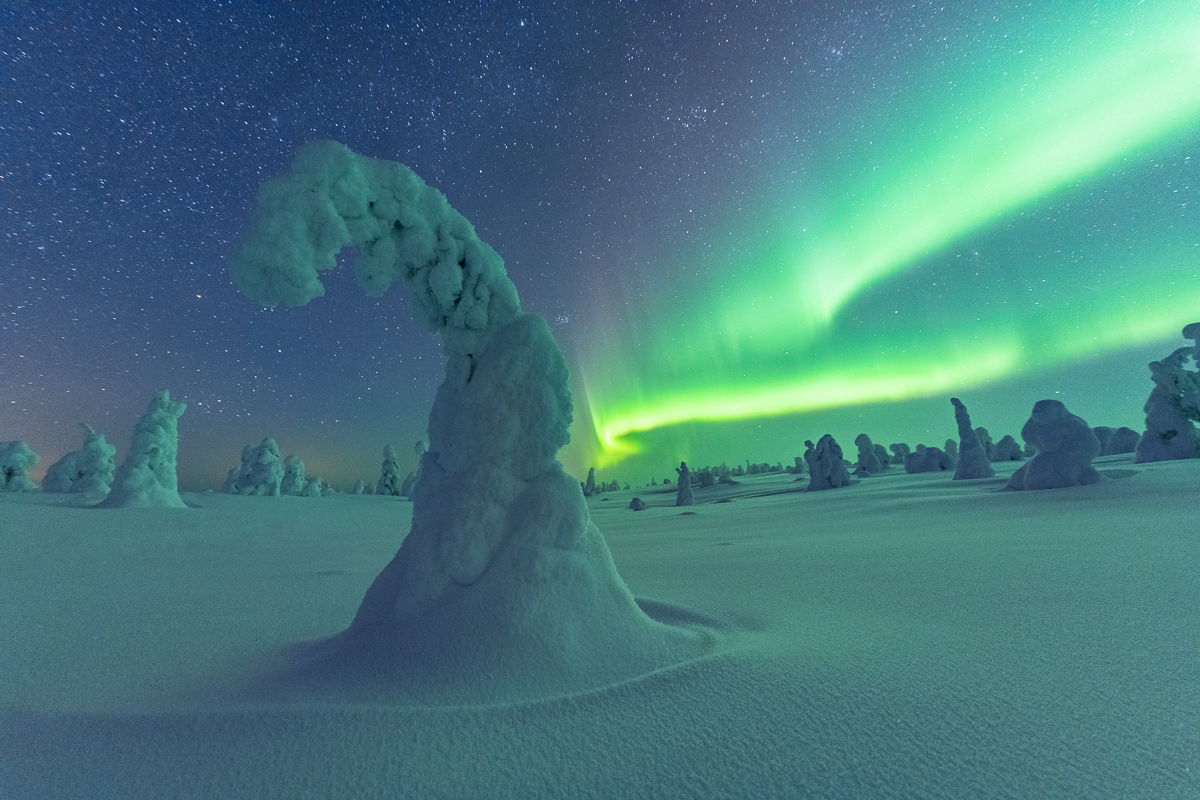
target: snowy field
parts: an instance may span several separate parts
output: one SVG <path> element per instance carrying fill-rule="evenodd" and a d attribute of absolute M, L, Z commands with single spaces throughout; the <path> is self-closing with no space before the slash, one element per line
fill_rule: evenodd
<path fill-rule="evenodd" d="M 899 467 L 838 490 L 807 493 L 788 475 L 750 476 L 737 486 L 697 490 L 697 506 L 675 509 L 674 490 L 613 492 L 587 501 L 623 577 L 651 617 L 711 633 L 709 653 L 631 680 L 565 695 L 470 707 L 324 698 L 266 699 L 246 689 L 270 674 L 289 645 L 335 633 L 347 626 L 371 580 L 392 557 L 410 522 L 412 504 L 399 498 L 341 495 L 321 499 L 182 494 L 191 509 L 91 509 L 71 495 L 0 495 L 0 797 L 1036 797 L 1197 797 L 1200 791 L 1200 460 L 1131 464 L 1127 455 L 1096 460 L 1107 480 L 1096 485 L 1048 491 L 1000 492 L 1014 465 L 1000 465 L 995 479 L 953 482 L 948 473 L 907 475 Z M 640 513 L 626 507 L 635 494 L 651 506 Z"/>

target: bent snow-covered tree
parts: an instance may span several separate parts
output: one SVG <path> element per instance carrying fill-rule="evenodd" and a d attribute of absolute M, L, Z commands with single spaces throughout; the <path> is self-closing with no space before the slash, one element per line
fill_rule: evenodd
<path fill-rule="evenodd" d="M 331 671 L 369 669 L 371 676 L 449 697 L 494 700 L 598 685 L 661 666 L 697 652 L 699 635 L 657 622 L 643 612 L 617 573 L 605 541 L 591 521 L 579 484 L 565 473 L 555 454 L 567 442 L 572 410 L 566 362 L 542 317 L 523 312 L 502 260 L 438 191 L 400 163 L 360 156 L 334 141 L 303 146 L 287 172 L 270 180 L 259 190 L 256 214 L 230 268 L 235 281 L 246 294 L 264 304 L 302 305 L 323 294 L 319 272 L 333 268 L 340 249 L 357 246 L 356 274 L 367 294 L 382 295 L 394 282 L 404 283 L 415 315 L 443 338 L 447 368 L 428 420 L 429 445 L 413 495 L 412 528 L 393 559 L 368 590 L 349 629 L 328 642 L 318 661 Z"/>

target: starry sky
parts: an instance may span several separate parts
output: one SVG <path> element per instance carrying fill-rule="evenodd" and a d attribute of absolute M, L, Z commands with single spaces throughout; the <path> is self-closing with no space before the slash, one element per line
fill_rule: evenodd
<path fill-rule="evenodd" d="M 879 441 L 937 444 L 956 433 L 949 397 L 956 394 L 994 437 L 1018 432 L 1035 400 L 1054 396 L 1094 425 L 1141 427 L 1149 362 L 1184 344 L 1178 330 L 1200 317 L 1200 11 L 1194 2 L 932 3 L 825 2 L 311 4 L 303 2 L 3 3 L 0 22 L 0 440 L 25 439 L 43 456 L 35 475 L 82 441 L 77 423 L 90 422 L 124 453 L 134 422 L 159 387 L 189 404 L 179 423 L 181 487 L 217 488 L 245 445 L 269 435 L 338 488 L 377 478 L 383 445 L 394 444 L 410 468 L 444 364 L 439 341 L 410 318 L 399 290 L 375 300 L 362 294 L 348 268 L 325 274 L 326 295 L 299 309 L 263 309 L 236 292 L 226 268 L 261 181 L 285 168 L 300 143 L 335 138 L 361 154 L 403 162 L 440 190 L 502 257 L 527 309 L 547 317 L 571 364 L 577 417 L 562 459 L 572 473 L 637 484 L 674 475 L 675 463 L 791 462 L 807 440 L 832 432 L 848 451 L 859 432 Z"/>

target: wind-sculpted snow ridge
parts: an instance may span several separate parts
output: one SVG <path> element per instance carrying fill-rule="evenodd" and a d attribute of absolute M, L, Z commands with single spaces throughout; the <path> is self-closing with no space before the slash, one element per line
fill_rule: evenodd
<path fill-rule="evenodd" d="M 314 682 L 339 692 L 353 686 L 372 694 L 430 702 L 504 702 L 570 692 L 623 680 L 699 655 L 711 647 L 708 633 L 658 622 L 643 612 L 617 573 L 605 541 L 591 520 L 579 484 L 565 473 L 555 454 L 566 443 L 573 410 L 566 363 L 543 318 L 523 312 L 501 259 L 439 193 L 402 164 L 359 156 L 336 142 L 318 142 L 301 148 L 288 172 L 267 182 L 259 192 L 257 212 L 230 269 L 243 292 L 263 304 L 302 305 L 323 293 L 319 272 L 333 267 L 342 247 L 358 247 L 358 281 L 369 294 L 382 295 L 396 280 L 404 284 L 415 314 L 443 337 L 448 368 L 429 417 L 429 443 L 412 496 L 413 524 L 395 557 L 374 580 L 348 630 L 313 647 L 292 676 L 307 686 Z"/>

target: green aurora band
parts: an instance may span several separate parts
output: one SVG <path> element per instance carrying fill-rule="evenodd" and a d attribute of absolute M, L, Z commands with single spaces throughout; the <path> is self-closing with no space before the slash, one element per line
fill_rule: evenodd
<path fill-rule="evenodd" d="M 594 463 L 607 467 L 640 450 L 644 432 L 694 421 L 743 420 L 957 392 L 1017 372 L 1038 370 L 1175 336 L 1200 308 L 1200 253 L 1186 231 L 1139 227 L 1136 251 L 1090 231 L 1085 251 L 1064 254 L 1048 242 L 1023 253 L 1025 263 L 988 263 L 988 255 L 1037 234 L 1022 235 L 1044 203 L 1105 184 L 1105 172 L 1174 139 L 1195 135 L 1200 117 L 1200 13 L 1195 5 L 1165 4 L 1139 18 L 1136 37 L 1123 24 L 1079 25 L 1047 52 L 1008 54 L 1019 63 L 947 77 L 896 112 L 881 113 L 830 157 L 817 159 L 829 165 L 784 212 L 763 212 L 753 252 L 732 253 L 672 312 L 649 312 L 650 321 L 626 322 L 632 342 L 656 341 L 651 347 L 620 347 L 621 361 L 596 356 L 581 376 L 595 434 Z M 989 234 L 1007 225 L 1006 242 Z"/>

